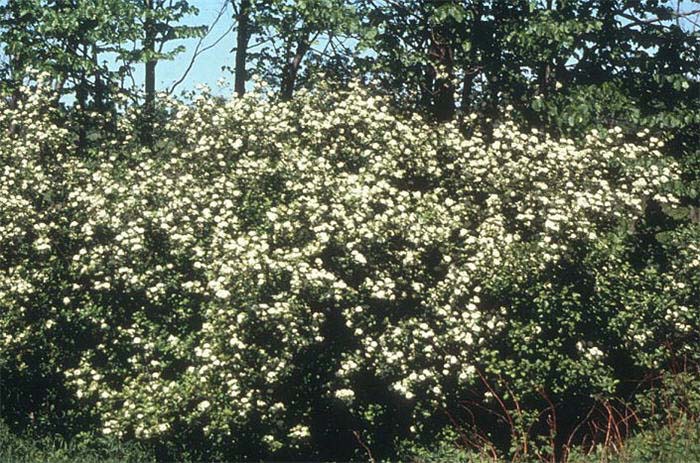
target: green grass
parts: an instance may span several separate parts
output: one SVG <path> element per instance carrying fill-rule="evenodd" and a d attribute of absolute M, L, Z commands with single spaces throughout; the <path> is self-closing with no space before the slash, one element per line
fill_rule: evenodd
<path fill-rule="evenodd" d="M 125 444 L 101 437 L 87 436 L 68 442 L 59 437 L 47 437 L 35 438 L 29 435 L 19 436 L 15 435 L 4 423 L 0 423 L 0 462 L 15 463 L 148 463 L 156 461 L 155 457 L 147 452 L 144 448 L 135 444 Z"/>
<path fill-rule="evenodd" d="M 618 463 L 656 462 L 661 463 L 683 463 L 700 462 L 700 422 L 682 419 L 670 425 L 651 430 L 642 430 L 625 441 L 617 451 L 609 448 L 600 447 L 588 455 L 578 454 L 572 454 L 569 463 L 595 463 L 599 462 Z"/>
<path fill-rule="evenodd" d="M 0 423 L 0 462 L 15 463 L 143 463 L 156 462 L 156 458 L 140 445 L 120 443 L 110 439 L 91 437 L 69 442 L 57 437 L 44 437 L 37 439 L 27 436 L 18 436 L 12 433 L 6 425 Z M 700 422 L 680 421 L 672 425 L 652 430 L 642 430 L 625 441 L 620 449 L 608 448 L 601 446 L 588 453 L 576 450 L 569 455 L 568 463 L 683 463 L 700 462 Z M 457 461 L 467 463 L 484 463 L 493 461 L 487 454 L 463 450 L 443 442 L 430 449 L 413 449 L 400 460 L 415 463 L 451 463 Z M 537 458 L 523 458 L 523 462 L 537 462 Z"/>
<path fill-rule="evenodd" d="M 649 429 L 642 429 L 625 440 L 608 446 L 600 445 L 593 449 L 574 448 L 564 463 L 700 463 L 700 422 L 682 418 L 665 426 Z M 505 463 L 510 460 L 501 457 L 496 460 L 490 455 L 483 451 L 461 449 L 454 444 L 459 441 L 455 434 L 447 432 L 442 440 L 427 448 L 414 447 L 408 444 L 400 460 L 412 463 L 450 463 L 454 462 L 473 463 Z M 520 455 L 516 461 L 523 463 L 533 463 L 549 461 L 546 456 L 539 458 L 535 455 Z"/>
<path fill-rule="evenodd" d="M 18 436 L 12 433 L 6 425 L 0 423 L 0 462 L 15 463 L 143 463 L 156 462 L 156 458 L 145 449 L 135 444 L 126 444 L 103 438 L 87 437 L 69 443 L 58 437 L 44 437 L 37 439 L 27 436 Z M 700 462 L 700 423 L 682 420 L 669 426 L 651 430 L 642 430 L 625 441 L 619 449 L 601 446 L 587 453 L 575 448 L 569 457 L 568 463 L 683 463 Z M 484 463 L 494 461 L 485 454 L 472 451 L 466 451 L 443 442 L 430 449 L 413 449 L 401 459 L 415 463 L 450 463 L 458 461 L 468 463 Z M 537 458 L 523 458 L 523 462 L 537 462 Z"/>
<path fill-rule="evenodd" d="M 156 457 L 144 447 L 134 443 L 121 443 L 113 439 L 91 435 L 83 435 L 69 442 L 57 436 L 36 438 L 30 435 L 16 436 L 5 423 L 0 422 L 0 463 L 149 463 L 157 461 Z M 682 415 L 662 426 L 643 428 L 625 440 L 608 446 L 600 445 L 593 449 L 574 448 L 565 463 L 700 463 L 700 421 Z M 398 460 L 411 463 L 485 463 L 489 462 L 506 463 L 505 459 L 494 460 L 488 453 L 462 449 L 454 445 L 458 440 L 456 434 L 447 430 L 442 439 L 427 447 L 414 446 L 407 442 Z M 534 455 L 523 455 L 517 461 L 524 463 L 533 463 L 542 461 Z"/>

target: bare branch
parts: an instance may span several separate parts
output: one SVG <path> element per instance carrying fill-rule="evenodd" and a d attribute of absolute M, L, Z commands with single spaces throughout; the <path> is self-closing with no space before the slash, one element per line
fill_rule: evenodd
<path fill-rule="evenodd" d="M 677 22 L 690 16 L 695 15 L 700 13 L 700 8 L 695 10 L 687 11 L 682 13 L 678 12 L 671 13 L 671 18 L 667 19 L 657 18 L 643 18 L 645 19 L 638 18 L 626 13 L 621 13 L 619 14 L 621 17 L 630 21 L 630 25 L 634 25 L 638 26 L 658 23 L 658 24 L 663 26 L 664 22 L 675 19 Z"/>
<path fill-rule="evenodd" d="M 170 96 L 178 86 L 184 81 L 194 65 L 197 58 L 203 53 L 216 46 L 226 36 L 235 28 L 233 24 L 217 39 L 212 43 L 202 49 L 201 47 L 204 41 L 223 15 L 229 2 L 225 0 L 219 12 L 207 31 L 199 40 L 189 63 L 186 69 L 182 75 L 171 87 L 166 93 Z"/>
<path fill-rule="evenodd" d="M 370 449 L 364 441 L 362 440 L 360 432 L 353 430 L 353 434 L 355 437 L 357 441 L 363 448 L 367 454 L 370 463 L 376 463 L 376 459 L 374 458 L 372 453 Z"/>

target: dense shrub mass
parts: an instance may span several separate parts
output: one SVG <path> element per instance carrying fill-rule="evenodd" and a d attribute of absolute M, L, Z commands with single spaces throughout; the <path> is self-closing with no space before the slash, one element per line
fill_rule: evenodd
<path fill-rule="evenodd" d="M 97 423 L 103 435 L 158 444 L 172 455 L 201 441 L 202 456 L 222 458 L 349 458 L 368 447 L 379 457 L 389 455 L 401 439 L 426 439 L 449 419 L 459 420 L 471 403 L 475 424 L 498 427 L 487 411 L 497 402 L 523 410 L 566 404 L 559 422 L 575 426 L 592 398 L 622 393 L 628 379 L 640 378 L 679 355 L 697 356 L 700 324 L 700 237 L 697 226 L 665 217 L 678 203 L 670 192 L 679 175 L 677 166 L 659 152 L 662 142 L 642 131 L 631 139 L 618 130 L 591 133 L 582 140 L 556 139 L 505 120 L 486 131 L 470 123 L 433 125 L 419 118 L 395 115 L 385 102 L 354 86 L 350 91 L 301 95 L 293 102 L 273 102 L 259 93 L 225 101 L 204 94 L 189 104 L 166 100 L 156 148 L 146 150 L 136 140 L 137 128 L 125 121 L 113 137 L 93 140 L 98 148 L 88 155 L 75 155 L 72 133 L 44 103 L 49 97 L 38 88 L 20 109 L 2 108 L 0 154 L 0 366 L 5 416 L 18 423 L 39 412 L 62 423 Z M 512 427 L 535 430 L 547 423 L 539 412 L 522 413 Z M 503 451 L 518 447 L 518 442 L 501 442 Z"/>

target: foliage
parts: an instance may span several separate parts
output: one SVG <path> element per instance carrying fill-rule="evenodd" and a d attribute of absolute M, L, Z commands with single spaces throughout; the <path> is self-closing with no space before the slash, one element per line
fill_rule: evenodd
<path fill-rule="evenodd" d="M 126 84 L 128 78 L 135 85 L 132 74 L 136 63 L 172 59 L 185 50 L 182 45 L 169 49 L 164 46 L 170 42 L 201 35 L 203 31 L 202 27 L 187 26 L 179 23 L 186 15 L 196 14 L 198 10 L 184 1 L 166 3 L 161 0 L 86 0 L 64 1 L 30 0 L 9 0 L 0 5 L 0 40 L 6 60 L 2 69 L 2 86 L 4 91 L 15 92 L 14 97 L 18 97 L 17 88 L 38 71 L 47 73 L 56 89 L 56 103 L 64 94 L 73 96 L 79 109 L 88 109 L 106 113 L 112 110 L 119 95 L 138 96 L 137 89 Z M 87 117 L 81 124 L 88 126 L 90 121 Z"/>
<path fill-rule="evenodd" d="M 152 51 L 145 47 L 128 53 L 127 63 L 167 60 L 171 60 L 185 51 L 185 47 L 181 45 L 176 46 L 169 50 L 164 47 L 169 42 L 199 36 L 206 32 L 206 26 L 189 26 L 181 24 L 182 19 L 190 15 L 196 15 L 199 10 L 186 1 L 168 2 L 164 0 L 140 0 L 135 3 L 139 9 L 141 16 L 138 21 L 141 29 L 135 38 L 145 43 L 146 26 L 149 22 L 153 24 L 154 32 L 153 40 L 156 45 Z"/>
<path fill-rule="evenodd" d="M 15 90 L 32 70 L 47 72 L 54 78 L 59 92 L 72 93 L 78 87 L 85 86 L 85 79 L 98 75 L 105 81 L 105 86 L 118 82 L 124 75 L 125 68 L 113 73 L 98 59 L 105 53 L 115 53 L 119 59 L 127 52 L 122 42 L 136 35 L 134 23 L 138 13 L 133 3 L 116 0 L 105 1 L 83 0 L 72 2 L 50 2 L 38 0 L 9 0 L 0 7 L 1 22 L 0 35 L 6 62 L 3 85 Z"/>
<path fill-rule="evenodd" d="M 579 426 L 587 436 L 582 441 L 572 446 L 571 438 L 560 454 L 542 453 L 538 446 L 532 446 L 523 453 L 506 459 L 497 452 L 493 442 L 485 435 L 472 434 L 474 430 L 462 429 L 445 432 L 440 438 L 424 446 L 411 442 L 405 442 L 400 454 L 402 460 L 415 463 L 449 461 L 490 462 L 510 461 L 533 462 L 558 461 L 572 463 L 602 462 L 619 463 L 670 461 L 695 461 L 700 455 L 700 403 L 698 392 L 697 364 L 684 363 L 679 362 L 653 379 L 644 381 L 644 389 L 631 400 L 613 403 L 604 400 L 593 407 Z M 553 434 L 561 433 L 556 420 L 548 423 Z"/>
<path fill-rule="evenodd" d="M 655 462 L 664 461 L 672 462 L 695 461 L 700 457 L 700 425 L 696 422 L 680 422 L 674 423 L 680 427 L 675 429 L 669 426 L 654 430 L 647 430 L 631 437 L 624 444 L 624 451 L 617 453 L 599 448 L 594 454 L 575 456 L 571 458 L 572 462 L 583 463 L 605 461 L 613 463 Z"/>
<path fill-rule="evenodd" d="M 294 91 L 301 83 L 313 87 L 318 81 L 316 75 L 320 67 L 339 76 L 347 73 L 349 64 L 345 58 L 351 53 L 346 42 L 348 38 L 359 33 L 359 19 L 354 8 L 345 0 L 274 0 L 255 14 L 256 21 L 260 29 L 258 34 L 268 43 L 255 56 L 256 60 L 255 67 L 257 73 L 270 85 L 279 86 L 282 98 L 291 98 Z"/>
<path fill-rule="evenodd" d="M 670 191 L 679 176 L 678 165 L 660 153 L 663 142 L 641 131 L 635 141 L 626 141 L 622 130 L 593 131 L 577 142 L 522 128 L 506 118 L 489 134 L 472 125 L 433 125 L 420 116 L 402 117 L 390 109 L 389 101 L 355 85 L 348 91 L 325 88 L 282 103 L 253 94 L 227 101 L 204 94 L 189 104 L 165 100 L 153 151 L 137 144 L 139 114 L 126 114 L 117 132 L 86 157 L 74 149 L 76 139 L 42 87 L 26 89 L 26 105 L 2 110 L 0 235 L 1 385 L 4 418 L 15 428 L 99 428 L 103 435 L 155 444 L 161 458 L 177 458 L 185 450 L 202 459 L 300 458 L 349 459 L 369 447 L 377 459 L 393 455 L 398 440 L 430 441 L 451 416 L 488 428 L 517 430 L 518 439 L 495 442 L 500 451 L 517 455 L 524 446 L 548 443 L 544 415 L 534 410 L 562 410 L 562 426 L 571 426 L 594 398 L 625 393 L 625 381 L 663 366 L 675 352 L 698 353 L 698 227 L 683 219 L 675 223 L 651 220 L 653 215 L 679 207 Z M 508 424 L 492 418 L 504 406 L 515 419 Z"/>
<path fill-rule="evenodd" d="M 42 462 L 63 463 L 147 463 L 154 462 L 155 458 L 140 447 L 132 443 L 127 445 L 99 436 L 82 436 L 82 442 L 68 442 L 59 437 L 49 438 L 37 438 L 29 435 L 20 437 L 13 434 L 5 424 L 0 423 L 0 460 L 15 463 L 37 463 Z"/>
<path fill-rule="evenodd" d="M 399 451 L 400 460 L 415 463 L 446 463 L 458 461 L 466 463 L 484 463 L 494 461 L 493 456 L 489 456 L 485 452 L 479 453 L 479 449 L 475 450 L 465 449 L 459 446 L 460 436 L 452 430 L 447 430 L 429 445 L 429 448 L 423 447 L 412 442 L 404 442 Z"/>
<path fill-rule="evenodd" d="M 409 106 L 417 106 L 429 111 L 439 109 L 441 75 L 453 96 L 450 105 L 460 105 L 464 115 L 476 109 L 481 114 L 493 112 L 511 103 L 525 121 L 547 125 L 551 129 L 587 131 L 593 126 L 611 126 L 637 123 L 638 119 L 653 116 L 667 124 L 692 124 L 697 101 L 685 97 L 698 94 L 698 36 L 690 20 L 699 12 L 670 1 L 638 2 L 580 0 L 572 2 L 541 1 L 513 2 L 446 0 L 431 2 L 410 1 L 402 2 L 365 0 L 359 2 L 362 18 L 376 32 L 363 43 L 371 51 L 363 68 L 378 77 L 388 93 Z M 603 90 L 608 98 L 601 101 L 596 95 Z"/>
<path fill-rule="evenodd" d="M 610 458 L 655 458 L 650 447 L 683 427 L 661 426 L 676 405 L 648 380 L 683 358 L 697 362 L 700 331 L 700 150 L 698 36 L 681 4 L 662 1 L 503 2 L 356 0 L 243 0 L 238 5 L 237 93 L 243 94 L 251 62 L 267 83 L 279 88 L 228 101 L 205 94 L 188 103 L 155 100 L 155 63 L 183 51 L 165 44 L 204 32 L 180 22 L 197 10 L 185 1 L 139 0 L 10 0 L 0 5 L 0 44 L 3 48 L 0 162 L 0 399 L 3 418 L 14 431 L 28 428 L 44 436 L 60 430 L 71 441 L 82 442 L 80 431 L 99 429 L 106 439 L 133 439 L 154 445 L 159 459 L 282 458 L 342 459 L 391 457 L 407 438 L 421 458 L 557 459 L 574 443 L 607 439 L 608 432 L 582 430 L 581 422 L 597 426 L 617 413 L 637 419 L 626 400 L 637 393 L 635 407 L 645 406 L 645 432 L 633 437 L 640 450 Z M 138 61 L 146 64 L 146 107 L 116 106 L 131 90 L 124 82 Z M 585 449 L 580 458 L 608 458 L 609 448 Z M 687 404 L 680 414 L 690 426 L 698 421 Z M 371 90 L 357 86 L 355 78 L 372 82 Z M 32 70 L 44 71 L 38 85 Z"/>

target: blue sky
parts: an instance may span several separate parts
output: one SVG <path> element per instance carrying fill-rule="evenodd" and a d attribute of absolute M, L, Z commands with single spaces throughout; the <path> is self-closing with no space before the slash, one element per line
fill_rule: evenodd
<path fill-rule="evenodd" d="M 220 40 L 218 44 L 214 44 L 233 24 L 233 10 L 226 0 L 196 0 L 189 2 L 200 10 L 198 15 L 186 18 L 183 22 L 188 25 L 212 25 L 224 5 L 225 12 L 203 41 L 200 50 L 213 44 L 212 48 L 200 54 L 183 82 L 177 86 L 175 93 L 185 90 L 194 90 L 197 84 L 207 84 L 217 93 L 231 94 L 231 89 L 223 91 L 217 90 L 217 81 L 223 78 L 232 82 L 233 77 L 230 72 L 222 71 L 221 67 L 227 65 L 233 68 L 234 58 L 232 51 L 235 45 L 235 33 L 230 32 Z M 186 46 L 186 51 L 180 54 L 173 60 L 159 62 L 156 69 L 157 89 L 163 91 L 172 87 L 175 82 L 183 76 L 191 60 L 199 39 L 190 39 L 172 42 L 172 46 L 181 45 Z M 142 83 L 143 65 L 137 67 L 136 72 L 137 81 Z"/>

